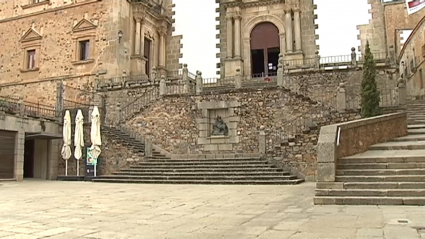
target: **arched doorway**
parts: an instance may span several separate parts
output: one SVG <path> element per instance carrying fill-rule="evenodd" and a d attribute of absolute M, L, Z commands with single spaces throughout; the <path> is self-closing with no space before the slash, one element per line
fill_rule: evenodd
<path fill-rule="evenodd" d="M 250 37 L 251 53 L 251 69 L 252 77 L 272 76 L 277 74 L 277 68 L 280 50 L 279 34 L 279 30 L 273 23 L 267 22 L 262 22 L 255 26 L 251 33 Z"/>

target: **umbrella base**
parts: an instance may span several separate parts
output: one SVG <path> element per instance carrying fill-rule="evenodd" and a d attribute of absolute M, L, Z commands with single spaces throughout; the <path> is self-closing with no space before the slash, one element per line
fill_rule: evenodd
<path fill-rule="evenodd" d="M 84 181 L 86 180 L 84 175 L 82 176 L 71 175 L 65 176 L 66 175 L 61 175 L 57 177 L 57 181 Z"/>

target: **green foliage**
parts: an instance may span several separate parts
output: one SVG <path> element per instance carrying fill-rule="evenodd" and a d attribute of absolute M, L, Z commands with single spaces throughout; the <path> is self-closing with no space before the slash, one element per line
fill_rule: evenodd
<path fill-rule="evenodd" d="M 381 111 L 379 106 L 380 100 L 380 93 L 377 88 L 376 77 L 376 63 L 374 59 L 373 55 L 370 50 L 369 42 L 367 42 L 366 47 L 364 59 L 363 70 L 363 76 L 361 88 L 361 114 L 363 118 L 372 117 L 380 115 Z"/>

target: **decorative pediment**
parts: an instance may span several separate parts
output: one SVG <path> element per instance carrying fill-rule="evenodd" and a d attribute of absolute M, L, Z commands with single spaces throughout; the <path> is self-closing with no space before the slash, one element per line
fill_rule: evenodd
<path fill-rule="evenodd" d="M 73 32 L 83 31 L 90 30 L 97 28 L 97 25 L 94 23 L 86 19 L 82 19 L 82 20 L 75 24 L 72 30 L 73 30 Z"/>
<path fill-rule="evenodd" d="M 35 30 L 34 28 L 31 28 L 25 32 L 22 37 L 20 41 L 23 42 L 27 42 L 36 40 L 40 40 L 42 39 L 42 35 Z"/>

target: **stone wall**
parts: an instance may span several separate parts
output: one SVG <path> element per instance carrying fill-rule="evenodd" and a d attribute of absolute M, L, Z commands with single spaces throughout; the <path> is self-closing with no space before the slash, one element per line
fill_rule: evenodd
<path fill-rule="evenodd" d="M 179 60 L 183 57 L 183 53 L 181 51 L 183 47 L 184 46 L 180 43 L 183 37 L 182 35 L 177 35 L 179 36 L 168 36 L 167 41 L 168 41 L 166 53 L 167 57 L 167 70 L 170 72 L 178 72 L 179 69 L 182 69 L 182 65 Z"/>

